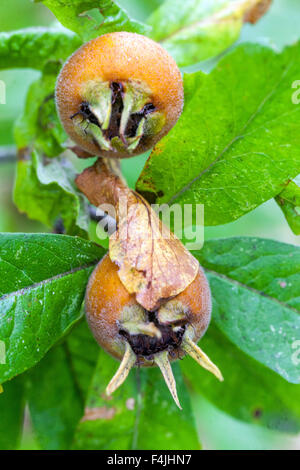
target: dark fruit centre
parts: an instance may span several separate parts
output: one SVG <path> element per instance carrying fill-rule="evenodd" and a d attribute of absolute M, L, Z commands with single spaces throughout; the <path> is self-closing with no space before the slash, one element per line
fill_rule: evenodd
<path fill-rule="evenodd" d="M 159 330 L 161 334 L 161 338 L 154 337 L 144 334 L 130 334 L 128 331 L 120 329 L 119 333 L 127 340 L 135 354 L 139 357 L 139 355 L 149 360 L 153 359 L 153 355 L 168 349 L 171 356 L 176 354 L 176 350 L 180 347 L 185 331 L 185 321 L 176 322 L 171 325 L 167 324 L 163 325 L 158 322 L 155 312 L 148 312 L 149 321 L 153 322 Z"/>
<path fill-rule="evenodd" d="M 120 126 L 122 114 L 124 107 L 123 96 L 124 98 L 124 87 L 122 83 L 118 82 L 111 82 L 110 87 L 112 92 L 111 101 L 112 108 L 110 121 L 107 129 L 103 129 L 103 134 L 108 140 L 112 140 L 114 137 L 118 137 L 122 139 L 125 137 L 130 138 L 135 136 L 141 120 L 151 113 L 155 111 L 155 106 L 151 103 L 147 103 L 139 112 L 133 113 L 129 116 L 124 136 L 120 136 Z M 88 101 L 83 101 L 81 104 L 78 112 L 71 116 L 72 120 L 76 115 L 81 115 L 83 119 L 98 126 L 102 130 L 101 126 L 96 115 L 92 112 Z"/>

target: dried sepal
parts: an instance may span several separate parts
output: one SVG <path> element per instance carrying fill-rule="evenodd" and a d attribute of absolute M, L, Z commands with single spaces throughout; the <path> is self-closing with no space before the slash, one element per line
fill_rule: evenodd
<path fill-rule="evenodd" d="M 178 398 L 176 386 L 176 382 L 173 374 L 170 362 L 168 356 L 168 351 L 164 351 L 160 353 L 159 353 L 154 356 L 154 360 L 160 369 L 162 373 L 169 390 L 176 404 L 179 408 L 180 409 L 182 409 Z"/>
<path fill-rule="evenodd" d="M 202 367 L 209 371 L 214 375 L 221 381 L 224 380 L 222 375 L 219 369 L 209 358 L 202 350 L 199 346 L 192 341 L 188 336 L 185 336 L 182 341 L 181 348 L 189 355 Z"/>
<path fill-rule="evenodd" d="M 119 326 L 121 330 L 125 330 L 130 335 L 135 335 L 142 334 L 147 335 L 151 337 L 161 338 L 161 334 L 160 330 L 156 327 L 154 323 L 147 320 L 147 316 L 143 308 L 140 305 L 136 304 L 129 307 L 125 307 L 122 312 L 121 318 L 119 322 Z"/>
<path fill-rule="evenodd" d="M 129 344 L 126 341 L 125 352 L 124 356 L 116 373 L 108 385 L 106 389 L 106 394 L 109 396 L 117 389 L 121 386 L 126 379 L 130 371 L 134 365 L 137 359 Z"/>
<path fill-rule="evenodd" d="M 97 145 L 100 151 L 118 152 L 130 155 L 136 149 L 145 133 L 149 135 L 149 129 L 152 129 L 152 133 L 160 133 L 165 121 L 162 114 L 157 111 L 151 102 L 151 92 L 146 85 L 134 80 L 130 80 L 127 82 L 106 82 L 98 79 L 96 80 L 90 80 L 83 84 L 81 91 L 82 102 L 77 112 L 71 116 L 76 134 L 89 139 Z M 159 121 L 156 116 L 160 117 Z"/>

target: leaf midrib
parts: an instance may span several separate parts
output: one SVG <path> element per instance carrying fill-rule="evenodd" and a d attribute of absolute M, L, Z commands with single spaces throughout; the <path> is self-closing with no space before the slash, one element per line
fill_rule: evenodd
<path fill-rule="evenodd" d="M 197 181 L 215 165 L 222 157 L 234 144 L 236 142 L 245 137 L 244 132 L 253 121 L 260 112 L 279 86 L 285 76 L 288 72 L 292 62 L 292 58 L 291 60 L 282 73 L 279 80 L 266 96 L 265 96 L 256 109 L 242 128 L 238 135 L 231 139 L 231 140 L 224 148 L 219 154 L 213 162 L 208 165 L 208 167 L 203 170 L 190 181 L 180 190 L 171 197 L 166 203 L 171 204 L 178 198 L 183 194 Z"/>
<path fill-rule="evenodd" d="M 46 285 L 54 281 L 73 274 L 77 272 L 86 270 L 96 265 L 99 261 L 100 260 L 96 260 L 92 262 L 82 266 L 77 267 L 63 273 L 58 274 L 52 277 L 38 282 L 31 285 L 9 293 L 5 294 L 4 295 L 0 297 L 0 302 L 7 299 L 7 298 L 20 295 L 24 295 L 26 292 Z"/>
<path fill-rule="evenodd" d="M 197 21 L 188 25 L 184 24 L 184 19 L 181 26 L 181 27 L 171 33 L 167 36 L 160 40 L 160 43 L 163 44 L 167 42 L 177 35 L 183 32 L 191 30 L 195 28 L 201 27 L 205 27 L 212 24 L 224 22 L 229 21 L 231 17 L 235 17 L 233 8 L 225 5 L 224 6 L 212 13 L 207 17 L 203 17 Z"/>
<path fill-rule="evenodd" d="M 221 279 L 236 285 L 237 286 L 245 289 L 255 294 L 268 299 L 276 303 L 282 307 L 288 309 L 293 312 L 299 315 L 300 312 L 296 308 L 292 307 L 288 304 L 264 292 L 249 286 L 249 285 L 243 283 L 227 275 L 219 273 L 218 272 L 211 269 L 205 268 L 204 267 L 205 271 L 206 272 L 211 274 Z"/>
<path fill-rule="evenodd" d="M 258 373 L 253 365 L 256 361 L 256 359 L 246 353 L 239 348 L 239 346 L 227 337 L 226 337 L 222 331 L 214 321 L 214 324 L 220 334 L 225 336 L 226 340 L 235 348 L 242 353 L 242 359 L 240 359 L 240 363 L 245 369 L 249 371 L 251 376 L 256 376 L 256 383 L 263 383 L 266 390 L 270 389 L 268 378 L 266 379 L 264 374 Z M 287 395 L 283 397 L 275 386 L 271 390 L 273 394 L 284 407 L 289 407 L 289 398 Z M 269 374 L 274 374 L 277 380 L 279 376 L 285 383 L 284 378 L 276 372 L 264 364 L 258 361 L 261 368 L 265 368 Z M 236 362 L 236 356 L 232 350 L 227 350 L 227 354 L 229 354 L 232 358 L 232 363 Z M 293 384 L 289 382 L 286 382 L 287 385 L 298 385 L 300 390 L 300 384 Z M 254 363 L 249 365 L 249 358 Z M 300 406 L 298 415 L 300 416 Z"/>

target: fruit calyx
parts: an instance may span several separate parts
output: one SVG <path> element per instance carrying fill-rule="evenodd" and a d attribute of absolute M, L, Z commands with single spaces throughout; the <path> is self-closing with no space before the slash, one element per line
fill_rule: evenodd
<path fill-rule="evenodd" d="M 138 304 L 124 308 L 119 325 L 119 334 L 125 339 L 125 353 L 118 370 L 107 387 L 106 391 L 107 395 L 111 395 L 116 389 L 120 387 L 127 377 L 132 367 L 136 366 L 149 361 L 157 365 L 160 369 L 171 394 L 177 406 L 181 409 L 176 388 L 176 382 L 171 368 L 170 359 L 180 359 L 187 353 L 203 367 L 215 375 L 219 380 L 223 380 L 222 374 L 218 368 L 198 346 L 194 341 L 194 334 L 193 327 L 188 321 L 189 312 L 181 303 L 173 299 L 155 312 L 149 312 L 145 310 Z"/>
<path fill-rule="evenodd" d="M 119 81 L 105 82 L 98 80 L 90 80 L 83 86 L 81 95 L 83 100 L 79 107 L 78 111 L 70 117 L 75 125 L 76 130 L 79 135 L 87 136 L 100 150 L 111 151 L 125 151 L 130 153 L 135 150 L 144 136 L 151 136 L 157 134 L 162 128 L 165 122 L 163 114 L 159 112 L 151 101 L 151 91 L 143 84 L 139 81 L 131 80 L 124 82 Z"/>
<path fill-rule="evenodd" d="M 185 326 L 186 320 L 183 320 L 181 325 L 175 324 L 172 325 L 159 323 L 157 316 L 157 312 L 146 312 L 149 322 L 141 323 L 135 330 L 133 334 L 130 328 L 126 328 L 126 324 L 121 324 L 119 333 L 127 340 L 138 359 L 141 357 L 149 361 L 154 360 L 154 355 L 167 349 L 171 356 L 178 358 L 179 353 L 178 348 L 180 347 L 185 330 Z"/>

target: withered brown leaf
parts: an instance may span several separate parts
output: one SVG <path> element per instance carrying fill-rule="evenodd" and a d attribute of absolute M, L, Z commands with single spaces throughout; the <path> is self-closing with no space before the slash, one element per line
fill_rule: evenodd
<path fill-rule="evenodd" d="M 125 288 L 131 293 L 136 294 L 136 299 L 146 310 L 153 311 L 157 309 L 163 301 L 176 295 L 183 291 L 196 277 L 199 267 L 198 261 L 194 258 L 181 242 L 160 220 L 158 216 L 144 199 L 137 193 L 129 189 L 119 176 L 111 172 L 103 161 L 99 160 L 94 166 L 85 170 L 76 180 L 77 186 L 88 198 L 91 203 L 97 206 L 104 204 L 113 204 L 116 209 L 117 231 L 110 237 L 109 246 L 110 258 L 120 267 L 118 274 Z"/>
<path fill-rule="evenodd" d="M 271 5 L 272 1 L 273 0 L 255 0 L 251 2 L 249 2 L 249 8 L 246 12 L 244 16 L 244 22 L 246 23 L 250 23 L 254 24 L 267 12 Z"/>

